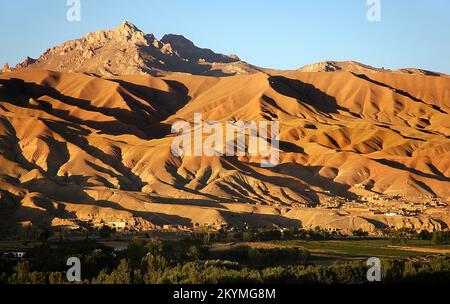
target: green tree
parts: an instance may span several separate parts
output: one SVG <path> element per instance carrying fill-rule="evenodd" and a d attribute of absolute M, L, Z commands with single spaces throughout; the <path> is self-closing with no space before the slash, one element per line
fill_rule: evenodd
<path fill-rule="evenodd" d="M 29 275 L 29 276 L 31 284 L 34 284 L 43 285 L 47 283 L 46 276 L 45 274 L 41 272 L 35 272 L 37 271 L 33 272 Z"/>
<path fill-rule="evenodd" d="M 433 243 L 440 245 L 446 245 L 450 244 L 450 231 L 435 231 L 433 234 L 432 239 Z"/>
<path fill-rule="evenodd" d="M 99 234 L 100 238 L 107 239 L 109 239 L 113 233 L 114 235 L 116 231 L 116 230 L 108 226 L 104 226 L 99 230 Z"/>
<path fill-rule="evenodd" d="M 194 245 L 190 246 L 186 254 L 189 259 L 194 260 L 199 260 L 201 257 L 201 253 L 199 247 L 197 245 Z"/>
<path fill-rule="evenodd" d="M 123 258 L 120 262 L 120 263 L 116 269 L 108 276 L 105 277 L 104 283 L 109 284 L 131 284 L 133 283 L 132 276 L 132 271 L 133 271 L 130 266 L 128 261 L 124 259 Z"/>
<path fill-rule="evenodd" d="M 8 274 L 4 272 L 3 272 L 0 277 L 0 284 L 6 284 L 8 281 Z"/>
<path fill-rule="evenodd" d="M 164 254 L 164 249 L 162 241 L 161 241 L 157 239 L 150 239 L 145 246 L 145 249 L 147 253 L 155 256 L 162 255 Z"/>
<path fill-rule="evenodd" d="M 146 243 L 142 240 L 137 238 L 133 238 L 129 243 L 127 250 L 127 256 L 128 258 L 131 262 L 134 267 L 138 266 L 143 257 L 146 255 L 147 251 L 145 244 Z"/>
<path fill-rule="evenodd" d="M 15 272 L 10 278 L 10 283 L 15 284 L 27 284 L 31 283 L 30 276 L 30 267 L 28 261 L 22 261 L 24 262 L 19 262 L 16 267 Z"/>
<path fill-rule="evenodd" d="M 419 234 L 418 237 L 419 239 L 424 240 L 431 240 L 433 236 L 433 233 L 430 232 L 426 230 L 422 230 Z"/>
<path fill-rule="evenodd" d="M 60 285 L 64 284 L 63 274 L 60 272 L 51 272 L 49 275 L 49 283 L 53 285 Z"/>
<path fill-rule="evenodd" d="M 359 228 L 361 229 L 355 230 L 353 231 L 352 234 L 357 237 L 366 237 L 370 234 L 368 232 L 363 230 L 364 229 Z"/>

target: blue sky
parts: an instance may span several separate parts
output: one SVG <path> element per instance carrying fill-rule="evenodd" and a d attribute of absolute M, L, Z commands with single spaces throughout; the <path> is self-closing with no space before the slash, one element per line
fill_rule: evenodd
<path fill-rule="evenodd" d="M 292 69 L 321 60 L 356 60 L 375 66 L 388 68 L 415 67 L 450 73 L 450 0 L 381 0 L 382 8 L 381 22 L 369 22 L 366 17 L 368 7 L 365 0 L 229 0 L 225 1 L 205 0 L 82 0 L 81 22 L 68 22 L 66 18 L 66 0 L 0 0 L 0 63 L 9 62 L 12 66 L 27 56 L 37 57 L 48 48 L 68 40 L 83 36 L 86 32 L 113 28 L 125 20 L 131 21 L 145 32 L 153 32 L 159 39 L 166 33 L 182 34 L 201 47 L 207 47 L 226 54 L 237 54 L 244 60 L 260 66 L 283 69 Z"/>

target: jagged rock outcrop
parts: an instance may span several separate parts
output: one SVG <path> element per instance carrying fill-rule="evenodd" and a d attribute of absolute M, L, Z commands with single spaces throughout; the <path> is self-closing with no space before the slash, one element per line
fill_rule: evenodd
<path fill-rule="evenodd" d="M 231 76 L 237 74 L 249 74 L 260 70 L 257 67 L 247 64 L 234 55 L 228 56 L 216 53 L 211 50 L 199 48 L 191 41 L 180 35 L 165 35 L 160 41 L 152 34 L 145 34 L 134 25 L 126 21 L 115 29 L 89 33 L 82 38 L 66 42 L 59 46 L 48 49 L 45 53 L 36 60 L 28 57 L 21 63 L 16 66 L 17 70 L 28 68 L 34 68 L 65 72 L 81 72 L 101 76 L 114 76 L 136 74 L 147 74 L 157 76 L 161 76 L 176 72 L 200 75 Z"/>
<path fill-rule="evenodd" d="M 15 68 L 16 69 L 26 68 L 26 67 L 31 65 L 35 63 L 37 60 L 27 56 L 24 61 L 16 65 Z"/>
<path fill-rule="evenodd" d="M 11 71 L 11 69 L 8 63 L 5 63 L 3 67 L 2 68 L 1 70 L 0 68 L 0 72 L 7 72 Z"/>

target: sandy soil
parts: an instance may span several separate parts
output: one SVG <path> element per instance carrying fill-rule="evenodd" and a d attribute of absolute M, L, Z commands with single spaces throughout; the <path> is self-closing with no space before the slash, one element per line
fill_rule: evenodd
<path fill-rule="evenodd" d="M 219 227 L 224 224 L 239 227 L 316 227 L 351 231 L 359 228 L 370 231 L 385 227 L 411 227 L 417 229 L 441 229 L 448 225 L 448 217 L 430 214 L 415 218 L 376 216 L 366 213 L 305 208 L 301 207 L 337 197 L 352 197 L 352 186 L 365 183 L 370 194 L 399 195 L 426 202 L 430 196 L 450 198 L 450 94 L 450 78 L 445 77 L 382 72 L 359 74 L 348 72 L 290 72 L 277 77 L 262 73 L 221 78 L 187 75 L 174 75 L 161 78 L 137 75 L 108 79 L 73 73 L 61 73 L 44 70 L 24 70 L 0 75 L 0 185 L 1 205 L 8 227 L 22 227 L 25 222 L 45 226 L 57 219 L 115 223 L 145 230 L 169 224 L 190 227 L 208 225 Z M 281 121 L 280 165 L 274 168 L 260 168 L 258 157 L 176 157 L 169 151 L 173 139 L 169 126 L 180 118 L 190 122 L 199 111 L 205 120 Z"/>

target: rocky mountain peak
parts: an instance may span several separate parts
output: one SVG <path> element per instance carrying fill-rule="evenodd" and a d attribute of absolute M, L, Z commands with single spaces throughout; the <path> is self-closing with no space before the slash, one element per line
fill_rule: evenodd
<path fill-rule="evenodd" d="M 113 34 L 113 38 L 124 39 L 134 43 L 141 43 L 145 44 L 146 43 L 145 34 L 140 30 L 133 24 L 127 21 L 115 29 L 111 31 Z M 149 34 L 149 35 L 152 41 L 154 38 L 152 34 Z"/>
<path fill-rule="evenodd" d="M 116 28 L 116 31 L 123 32 L 140 32 L 139 28 L 132 23 L 128 21 L 126 21 L 120 25 Z"/>
<path fill-rule="evenodd" d="M 102 30 L 89 33 L 79 39 L 68 41 L 58 46 L 50 48 L 36 60 L 29 58 L 17 65 L 15 69 L 30 68 L 46 69 L 63 72 L 81 72 L 101 76 L 110 76 L 136 74 L 148 74 L 156 76 L 161 76 L 173 73 L 185 73 L 202 75 L 229 76 L 237 74 L 249 74 L 257 71 L 256 67 L 240 61 L 238 57 L 220 54 L 208 49 L 197 47 L 193 42 L 181 35 L 168 34 L 160 41 L 152 34 L 146 34 L 130 22 L 126 21 L 115 28 L 110 30 Z"/>

